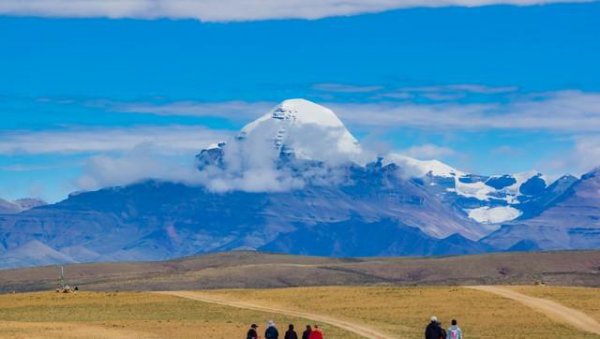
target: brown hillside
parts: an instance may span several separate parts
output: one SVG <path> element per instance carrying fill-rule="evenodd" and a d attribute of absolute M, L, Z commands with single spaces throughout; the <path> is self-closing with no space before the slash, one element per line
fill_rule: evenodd
<path fill-rule="evenodd" d="M 167 290 L 233 288 L 263 288 L 301 286 L 383 284 L 406 285 L 469 285 L 492 284 L 532 284 L 539 282 L 554 285 L 600 286 L 600 251 L 566 251 L 568 252 L 509 253 L 451 257 L 425 258 L 354 258 L 342 259 L 295 256 L 249 252 L 233 252 L 214 254 L 161 262 L 73 264 L 65 266 L 67 282 L 86 290 Z M 5 270 L 0 271 L 0 291 L 5 292 L 55 289 L 58 276 L 58 268 L 54 266 Z"/>

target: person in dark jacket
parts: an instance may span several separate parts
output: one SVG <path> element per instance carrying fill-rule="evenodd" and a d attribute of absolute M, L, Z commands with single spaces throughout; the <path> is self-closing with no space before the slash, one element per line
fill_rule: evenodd
<path fill-rule="evenodd" d="M 285 334 L 284 339 L 298 339 L 297 333 L 294 330 L 294 325 L 292 324 L 290 324 L 288 329 Z"/>
<path fill-rule="evenodd" d="M 266 328 L 265 335 L 265 339 L 277 339 L 279 338 L 279 334 L 274 322 L 271 319 L 268 323 L 267 330 Z"/>
<path fill-rule="evenodd" d="M 442 329 L 439 324 L 438 320 L 436 316 L 432 316 L 430 322 L 427 326 L 425 332 L 425 339 L 440 339 L 442 336 Z"/>
<path fill-rule="evenodd" d="M 442 327 L 442 323 L 439 321 L 438 320 L 438 325 L 440 328 L 441 334 L 440 338 L 442 339 L 446 339 L 447 335 L 447 333 L 443 326 Z"/>
<path fill-rule="evenodd" d="M 306 328 L 307 329 L 303 332 L 302 339 L 309 339 L 310 337 L 310 335 L 312 331 L 312 329 L 310 325 L 307 325 Z"/>
<path fill-rule="evenodd" d="M 258 326 L 256 324 L 252 324 L 250 327 L 250 328 L 247 333 L 247 339 L 258 339 L 258 334 L 256 330 Z"/>

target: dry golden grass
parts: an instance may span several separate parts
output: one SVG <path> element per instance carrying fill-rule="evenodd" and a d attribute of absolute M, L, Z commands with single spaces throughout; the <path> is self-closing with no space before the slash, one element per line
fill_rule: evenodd
<path fill-rule="evenodd" d="M 596 288 L 574 287 L 535 286 L 517 286 L 511 288 L 521 293 L 536 297 L 548 299 L 558 302 L 564 305 L 584 312 L 591 317 L 600 323 L 600 289 Z"/>
<path fill-rule="evenodd" d="M 516 302 L 488 293 L 463 288 L 447 287 L 320 287 L 316 288 L 291 288 L 271 290 L 230 290 L 210 291 L 205 293 L 267 305 L 292 308 L 323 314 L 367 324 L 399 337 L 418 338 L 422 337 L 423 329 L 431 315 L 436 314 L 443 322 L 446 327 L 452 318 L 456 318 L 468 338 L 597 338 L 596 335 L 584 333 L 570 327 L 555 323 L 544 316 Z"/>
<path fill-rule="evenodd" d="M 295 323 L 299 327 L 309 321 L 269 313 L 238 309 L 167 296 L 145 293 L 123 293 L 81 292 L 77 294 L 38 293 L 0 295 L 0 338 L 13 338 L 193 338 L 206 337 L 227 339 L 244 337 L 249 324 L 256 322 L 263 328 L 267 320 L 274 319 L 282 328 L 289 323 Z M 335 338 L 357 338 L 347 332 L 334 328 L 326 328 Z"/>
<path fill-rule="evenodd" d="M 254 289 L 201 291 L 205 294 L 268 306 L 309 312 L 367 325 L 399 338 L 421 338 L 424 327 L 432 314 L 438 315 L 446 327 L 452 318 L 457 318 L 468 338 L 599 338 L 553 321 L 517 302 L 488 293 L 459 287 L 393 287 L 385 286 L 353 287 L 341 286 L 258 290 Z M 243 338 L 248 324 L 256 321 L 264 330 L 264 323 L 269 319 L 275 319 L 282 329 L 289 322 L 295 323 L 298 329 L 313 321 L 264 312 L 240 309 L 151 293 L 119 292 L 81 292 L 77 294 L 60 294 L 49 292 L 0 295 L 0 337 L 21 338 L 193 338 L 204 337 L 230 339 Z M 554 300 L 587 313 L 597 319 L 600 315 L 599 289 L 554 287 L 511 287 L 522 293 Z M 322 323 L 328 338 L 358 338 L 357 336 Z"/>

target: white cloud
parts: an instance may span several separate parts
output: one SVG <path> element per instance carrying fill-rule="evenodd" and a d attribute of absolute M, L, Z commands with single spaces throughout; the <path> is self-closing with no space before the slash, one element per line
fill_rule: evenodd
<path fill-rule="evenodd" d="M 40 171 L 51 170 L 63 168 L 68 166 L 65 164 L 58 164 L 53 164 L 36 165 L 26 164 L 13 164 L 4 166 L 0 166 L 0 171 L 15 172 L 21 172 Z"/>
<path fill-rule="evenodd" d="M 502 156 L 515 156 L 523 154 L 523 150 L 517 147 L 508 145 L 502 145 L 491 150 L 490 152 L 497 155 Z"/>
<path fill-rule="evenodd" d="M 152 19 L 157 18 L 188 18 L 206 21 L 240 21 L 290 18 L 315 19 L 333 16 L 344 16 L 398 9 L 416 7 L 435 7 L 458 6 L 472 7 L 499 4 L 507 4 L 521 6 L 568 2 L 588 2 L 584 0 L 348 0 L 344 1 L 334 0 L 190 0 L 25 0 L 1 0 L 0 5 L 0 14 L 10 15 L 54 17 L 87 17 L 132 18 Z"/>
<path fill-rule="evenodd" d="M 84 190 L 91 190 L 109 186 L 124 185 L 147 179 L 155 179 L 172 181 L 195 185 L 202 185 L 213 191 L 222 192 L 237 190 L 253 192 L 278 191 L 285 191 L 295 188 L 301 188 L 308 180 L 329 179 L 330 172 L 323 173 L 313 170 L 300 173 L 293 173 L 289 169 L 277 167 L 278 153 L 269 151 L 273 149 L 273 141 L 267 137 L 263 138 L 245 139 L 243 143 L 233 138 L 228 140 L 224 159 L 225 167 L 208 166 L 201 171 L 197 170 L 193 156 L 199 152 L 200 148 L 191 150 L 181 149 L 174 150 L 162 144 L 147 143 L 139 144 L 131 150 L 114 154 L 101 154 L 90 157 L 85 163 L 82 174 L 75 182 L 76 186 Z"/>
<path fill-rule="evenodd" d="M 246 121 L 258 115 L 271 109 L 275 103 L 267 102 L 250 102 L 238 101 L 216 102 L 207 102 L 180 101 L 160 104 L 146 103 L 143 102 L 135 103 L 102 102 L 95 104 L 108 107 L 111 111 L 135 113 L 145 113 L 159 115 L 193 116 L 220 117 L 224 116 L 231 119 Z"/>
<path fill-rule="evenodd" d="M 90 190 L 108 186 L 123 185 L 145 179 L 159 179 L 198 184 L 201 180 L 194 166 L 194 155 L 211 143 L 229 138 L 231 133 L 227 131 L 215 131 L 199 127 L 179 126 L 166 126 L 164 127 L 141 127 L 88 130 L 45 131 L 37 132 L 4 133 L 0 135 L 0 154 L 10 155 L 15 154 L 95 154 L 83 161 L 82 175 L 74 181 L 74 186 L 84 190 Z M 7 166 L 0 169 L 14 171 L 48 170 L 57 164 L 36 167 L 17 165 Z"/>
<path fill-rule="evenodd" d="M 487 103 L 437 103 L 433 104 L 395 103 L 386 102 L 380 103 L 352 104 L 325 104 L 339 114 L 342 120 L 356 126 L 387 127 L 409 127 L 425 129 L 448 130 L 475 130 L 506 129 L 559 132 L 577 133 L 588 132 L 600 132 L 600 93 L 589 93 L 578 91 L 560 91 L 537 94 L 532 94 L 514 98 L 508 103 L 491 102 Z"/>
<path fill-rule="evenodd" d="M 453 92 L 471 93 L 484 94 L 496 94 L 514 92 L 519 88 L 512 86 L 487 86 L 479 84 L 449 84 L 447 85 L 426 86 L 418 87 L 409 87 L 401 88 L 401 90 L 408 92 L 440 93 Z"/>
<path fill-rule="evenodd" d="M 102 154 L 90 157 L 84 164 L 83 173 L 75 182 L 76 186 L 84 190 L 91 190 L 103 187 L 123 185 L 145 179 L 157 179 L 181 182 L 193 183 L 196 178 L 196 172 L 193 161 L 193 154 L 182 154 L 166 151 L 161 147 L 151 144 L 141 144 L 128 151 L 118 155 L 112 155 Z"/>
<path fill-rule="evenodd" d="M 318 103 L 335 111 L 344 123 L 359 127 L 401 128 L 405 127 L 442 130 L 474 130 L 507 129 L 577 133 L 586 132 L 600 132 L 600 93 L 571 90 L 541 93 L 523 94 L 517 93 L 515 87 L 489 87 L 477 85 L 449 85 L 443 86 L 417 87 L 388 92 L 387 97 L 398 94 L 407 94 L 403 99 L 409 99 L 413 93 L 424 93 L 428 95 L 443 96 L 444 102 L 415 103 L 408 101 L 401 102 L 385 100 L 361 103 L 322 102 Z M 234 101 L 217 103 L 185 101 L 161 104 L 143 103 L 103 103 L 109 110 L 117 112 L 134 112 L 147 114 L 185 116 L 203 116 L 220 117 L 237 121 L 251 121 L 274 106 L 272 102 L 250 102 Z M 493 94 L 505 95 L 504 100 L 466 103 L 453 101 L 450 96 L 462 93 Z M 333 90 L 364 92 L 376 88 L 345 85 L 334 85 Z"/>
<path fill-rule="evenodd" d="M 599 167 L 600 165 L 600 136 L 588 136 L 586 137 L 580 137 L 576 139 L 573 157 L 572 159 L 581 172 L 586 172 Z"/>
<path fill-rule="evenodd" d="M 404 87 L 381 92 L 374 98 L 381 99 L 399 99 L 403 100 L 414 99 L 426 99 L 432 101 L 452 101 L 465 98 L 471 96 L 493 96 L 513 94 L 519 89 L 513 86 L 487 86 L 479 84 L 450 84 L 448 85 L 422 86 L 416 87 Z"/>
<path fill-rule="evenodd" d="M 574 144 L 570 152 L 556 157 L 542 165 L 557 177 L 567 172 L 577 176 L 588 172 L 599 167 L 600 165 L 600 136 L 594 135 L 582 135 L 574 138 Z"/>
<path fill-rule="evenodd" d="M 411 147 L 403 151 L 400 151 L 402 154 L 419 159 L 434 159 L 454 155 L 455 151 L 452 149 L 447 147 L 430 144 L 424 144 Z"/>
<path fill-rule="evenodd" d="M 229 136 L 231 132 L 205 129 L 201 127 L 175 126 L 167 126 L 163 127 L 142 127 L 82 130 L 8 132 L 0 134 L 0 154 L 35 154 L 58 153 L 78 153 L 97 152 L 128 151 L 142 144 L 151 144 L 157 147 L 174 151 L 198 151 L 209 144 L 223 139 Z"/>
<path fill-rule="evenodd" d="M 276 167 L 272 154 L 268 152 L 256 152 L 256 150 L 245 148 L 229 147 L 226 159 L 227 165 L 226 170 L 210 166 L 201 171 L 196 168 L 194 157 L 201 149 L 197 149 L 193 152 L 176 152 L 154 144 L 141 144 L 128 151 L 115 154 L 102 154 L 93 156 L 87 159 L 83 167 L 83 174 L 75 180 L 75 185 L 83 190 L 92 190 L 106 187 L 130 184 L 141 180 L 154 179 L 185 183 L 192 185 L 202 185 L 213 191 L 222 192 L 237 190 L 253 192 L 282 191 L 302 187 L 305 183 L 304 178 L 292 176 L 288 171 Z"/>
<path fill-rule="evenodd" d="M 313 88 L 319 91 L 329 92 L 346 93 L 366 93 L 373 92 L 381 90 L 385 87 L 377 85 L 372 86 L 356 85 L 343 84 L 333 83 L 322 83 L 313 85 Z"/>

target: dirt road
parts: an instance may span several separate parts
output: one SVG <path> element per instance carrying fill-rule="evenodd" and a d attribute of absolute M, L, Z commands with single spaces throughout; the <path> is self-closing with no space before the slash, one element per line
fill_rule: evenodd
<path fill-rule="evenodd" d="M 380 339 L 396 339 L 399 337 L 393 337 L 387 334 L 382 333 L 374 329 L 367 326 L 343 320 L 328 316 L 290 309 L 278 307 L 273 307 L 235 300 L 228 299 L 209 295 L 201 292 L 181 291 L 163 291 L 154 293 L 170 295 L 210 303 L 239 308 L 272 313 L 276 313 L 294 317 L 298 317 L 307 319 L 321 323 L 325 323 L 345 330 L 367 338 Z"/>
<path fill-rule="evenodd" d="M 545 299 L 529 296 L 515 291 L 505 287 L 493 286 L 471 286 L 470 288 L 491 293 L 517 301 L 539 312 L 544 314 L 555 321 L 570 325 L 582 331 L 600 335 L 600 323 L 582 312 L 565 306 L 559 303 Z"/>

